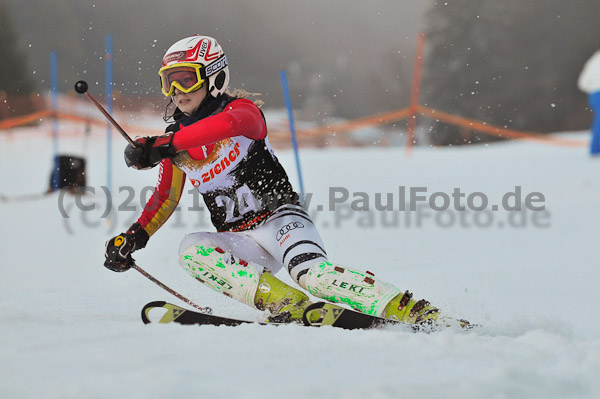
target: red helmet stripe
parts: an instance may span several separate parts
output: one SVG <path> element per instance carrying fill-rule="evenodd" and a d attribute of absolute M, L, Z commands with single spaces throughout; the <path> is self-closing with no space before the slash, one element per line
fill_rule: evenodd
<path fill-rule="evenodd" d="M 208 61 L 210 61 L 214 60 L 218 58 L 219 52 L 218 50 L 215 52 L 211 54 L 210 51 L 212 43 L 209 41 L 207 50 L 206 51 L 205 59 Z"/>
<path fill-rule="evenodd" d="M 201 39 L 193 48 L 187 51 L 186 56 L 186 60 L 189 62 L 193 62 L 197 60 L 200 47 L 202 43 L 205 39 Z M 209 44 L 210 46 L 210 41 Z"/>

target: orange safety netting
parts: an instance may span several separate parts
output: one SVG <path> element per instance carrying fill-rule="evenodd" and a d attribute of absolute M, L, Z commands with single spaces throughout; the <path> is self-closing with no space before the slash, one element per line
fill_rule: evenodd
<path fill-rule="evenodd" d="M 583 147 L 588 145 L 584 142 L 528 131 L 519 131 L 500 127 L 480 121 L 446 113 L 441 111 L 419 105 L 416 111 L 406 108 L 375 114 L 329 125 L 305 129 L 301 129 L 297 131 L 299 137 L 314 137 L 325 136 L 335 133 L 349 133 L 366 126 L 377 126 L 400 121 L 409 117 L 416 117 L 417 114 L 474 131 L 498 137 L 525 140 L 546 144 L 573 147 Z M 0 130 L 10 129 L 32 123 L 49 117 L 95 125 L 106 126 L 106 121 L 98 119 L 48 110 L 43 110 L 28 115 L 7 119 L 0 121 Z M 132 125 L 123 125 L 126 129 L 148 132 L 155 134 L 161 134 L 162 130 Z M 279 131 L 273 131 L 274 135 L 280 137 L 285 132 Z"/>
<path fill-rule="evenodd" d="M 2 120 L 0 122 L 0 130 L 12 129 L 17 127 L 22 126 L 48 118 L 55 118 L 59 120 L 65 120 L 75 122 L 79 122 L 91 125 L 102 126 L 106 126 L 107 122 L 106 120 L 93 118 L 85 116 L 75 115 L 61 112 L 57 112 L 50 110 L 43 110 L 28 115 Z M 164 131 L 157 129 L 153 129 L 130 124 L 122 124 L 123 127 L 133 131 L 142 131 L 153 134 L 162 134 Z"/>
<path fill-rule="evenodd" d="M 580 147 L 588 145 L 581 141 L 573 140 L 546 135 L 534 132 L 512 130 L 488 124 L 483 122 L 445 113 L 441 111 L 422 106 L 418 106 L 418 111 L 421 115 L 475 131 L 485 134 L 505 138 L 529 140 L 546 144 L 574 147 Z"/>

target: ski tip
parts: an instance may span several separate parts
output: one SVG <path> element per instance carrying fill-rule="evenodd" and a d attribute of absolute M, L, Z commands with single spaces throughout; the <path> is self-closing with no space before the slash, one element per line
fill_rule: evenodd
<path fill-rule="evenodd" d="M 141 313 L 141 317 L 144 324 L 148 324 L 152 323 L 148 316 L 149 311 L 155 308 L 162 307 L 167 303 L 164 301 L 154 301 L 148 303 L 142 308 Z"/>
<path fill-rule="evenodd" d="M 302 320 L 305 326 L 319 326 L 323 320 L 322 312 L 321 310 L 325 304 L 324 302 L 317 302 L 308 306 L 304 311 L 302 318 Z"/>

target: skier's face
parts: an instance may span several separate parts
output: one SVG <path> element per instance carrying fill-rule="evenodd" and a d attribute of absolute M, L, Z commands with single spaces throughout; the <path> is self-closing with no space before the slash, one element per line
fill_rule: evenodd
<path fill-rule="evenodd" d="M 191 115 L 195 113 L 206 96 L 207 94 L 207 85 L 203 85 L 200 89 L 190 93 L 184 93 L 175 87 L 173 95 L 173 100 L 178 108 L 187 115 Z"/>

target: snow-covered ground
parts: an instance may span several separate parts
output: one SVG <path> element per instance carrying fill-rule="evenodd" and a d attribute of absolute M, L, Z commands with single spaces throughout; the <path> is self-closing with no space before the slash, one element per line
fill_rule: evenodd
<path fill-rule="evenodd" d="M 123 140 L 114 136 L 113 212 L 105 219 L 105 147 L 102 128 L 85 141 L 72 134 L 61 142 L 61 152 L 81 153 L 88 159 L 87 182 L 97 190 L 77 204 L 74 197 L 54 194 L 40 200 L 0 202 L 2 260 L 0 270 L 0 398 L 492 398 L 600 398 L 600 318 L 598 314 L 600 271 L 600 161 L 589 157 L 586 149 L 517 142 L 459 148 L 416 148 L 409 158 L 401 148 L 303 149 L 301 155 L 306 189 L 313 194 L 310 207 L 333 262 L 376 272 L 377 276 L 432 302 L 446 312 L 482 325 L 479 330 L 467 332 L 451 330 L 430 334 L 413 334 L 396 327 L 372 331 L 345 331 L 331 328 L 311 329 L 295 326 L 188 327 L 177 325 L 142 325 L 139 312 L 144 304 L 153 300 L 178 301 L 133 270 L 118 275 L 102 267 L 105 240 L 127 227 L 140 211 L 140 199 L 155 182 L 157 170 L 140 172 L 126 168 L 122 160 Z M 185 233 L 209 229 L 206 214 L 193 211 L 195 197 L 187 194 L 174 218 L 135 256 L 140 266 L 200 305 L 212 307 L 217 314 L 257 320 L 264 315 L 218 295 L 191 279 L 177 263 L 177 247 Z M 41 134 L 29 129 L 0 135 L 1 191 L 7 196 L 44 191 L 48 183 L 53 148 L 45 125 Z M 397 211 L 401 188 L 424 190 L 441 202 L 458 188 L 466 197 L 475 192 L 488 195 L 490 208 L 518 186 L 524 198 L 534 191 L 543 195 L 545 211 L 454 211 L 436 212 L 422 205 L 416 213 L 375 211 L 375 193 L 391 194 Z M 297 176 L 292 152 L 280 150 L 277 154 L 295 183 Z M 348 205 L 361 196 L 364 191 L 370 200 L 370 212 L 350 212 Z M 350 199 L 335 212 L 328 212 L 329 196 L 338 196 L 347 189 Z M 568 136 L 587 142 L 586 132 Z M 472 196 L 478 206 L 481 194 Z"/>

